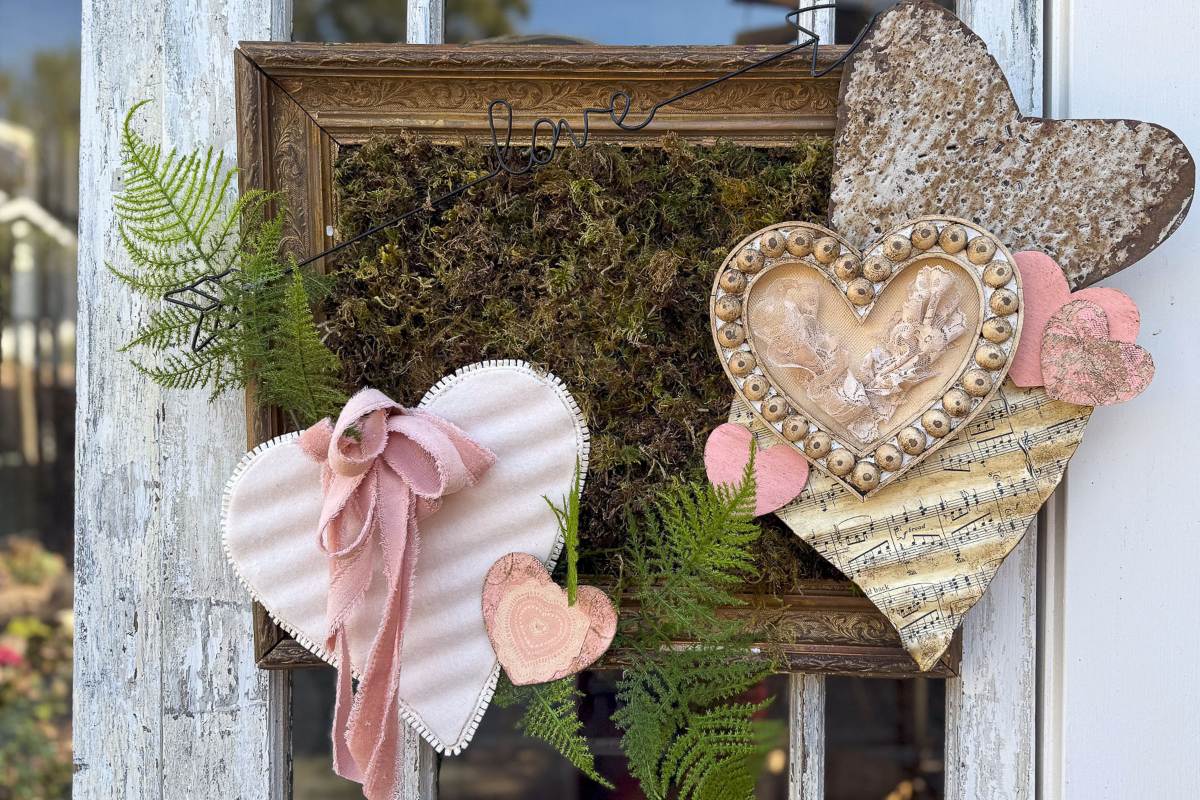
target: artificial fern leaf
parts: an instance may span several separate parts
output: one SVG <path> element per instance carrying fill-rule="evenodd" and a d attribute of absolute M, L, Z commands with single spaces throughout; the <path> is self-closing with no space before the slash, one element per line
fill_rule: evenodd
<path fill-rule="evenodd" d="M 578 573 L 577 569 L 579 538 L 579 523 L 581 507 L 582 475 L 582 467 L 577 457 L 574 472 L 572 487 L 564 498 L 560 507 L 547 498 L 543 497 L 555 515 L 564 544 L 566 557 L 566 590 L 569 606 L 575 605 L 578 586 Z"/>
<path fill-rule="evenodd" d="M 271 353 L 261 369 L 261 383 L 263 398 L 267 402 L 289 410 L 299 425 L 304 426 L 327 416 L 336 416 L 347 397 L 338 387 L 339 361 L 321 339 L 313 319 L 303 276 L 294 271 L 287 284 L 275 333 L 271 340 Z"/>
<path fill-rule="evenodd" d="M 235 168 L 226 166 L 224 156 L 210 148 L 185 155 L 146 141 L 132 126 L 141 102 L 129 110 L 122 129 L 121 146 L 124 187 L 114 202 L 121 242 L 130 266 L 124 270 L 108 265 L 115 276 L 140 294 L 181 299 L 151 313 L 123 350 L 144 348 L 161 354 L 156 363 L 134 362 L 138 369 L 166 388 L 185 389 L 207 387 L 213 395 L 254 382 L 263 401 L 281 407 L 299 426 L 336 413 L 345 398 L 338 385 L 339 364 L 335 355 L 323 344 L 311 312 L 308 289 L 318 282 L 281 262 L 283 211 L 267 212 L 278 198 L 253 189 L 234 197 Z M 191 348 L 195 331 L 206 344 L 199 352 Z M 206 277 L 200 289 L 192 284 Z"/>
<path fill-rule="evenodd" d="M 516 687 L 505 679 L 497 690 L 492 701 L 502 709 L 522 704 L 526 707 L 517 727 L 527 735 L 544 741 L 565 758 L 583 774 L 592 780 L 610 789 L 615 787 L 596 771 L 594 758 L 577 712 L 577 702 L 584 696 L 576 687 L 574 677 L 567 677 L 550 683 Z"/>
<path fill-rule="evenodd" d="M 183 156 L 171 151 L 164 157 L 160 146 L 144 140 L 131 124 L 146 100 L 133 106 L 124 119 L 121 141 L 123 188 L 114 201 L 120 237 L 134 269 L 113 271 L 134 289 L 153 296 L 182 287 L 201 276 L 224 273 L 235 265 L 241 207 L 254 197 L 231 204 L 227 202 L 236 168 L 226 168 L 223 154 L 214 154 L 212 149 Z"/>
<path fill-rule="evenodd" d="M 739 698 L 773 671 L 773 663 L 752 653 L 753 633 L 738 622 L 718 617 L 718 607 L 740 605 L 737 590 L 757 576 L 749 551 L 760 531 L 754 523 L 753 456 L 740 484 L 731 487 L 678 483 L 660 495 L 649 514 L 631 521 L 624 562 L 623 590 L 639 602 L 637 618 L 623 621 L 621 644 L 636 655 L 618 683 L 618 708 L 612 719 L 623 732 L 622 745 L 631 770 L 650 800 L 743 800 L 752 796 L 767 737 L 765 725 L 754 716 L 767 705 L 742 703 Z M 680 648 L 677 641 L 695 642 Z"/>

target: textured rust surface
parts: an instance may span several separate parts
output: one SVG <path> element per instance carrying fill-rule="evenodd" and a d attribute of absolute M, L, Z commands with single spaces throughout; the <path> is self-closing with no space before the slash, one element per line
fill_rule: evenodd
<path fill-rule="evenodd" d="M 1048 120 L 1021 117 L 1006 79 L 982 41 L 952 14 L 924 0 L 906 0 L 882 16 L 843 74 L 836 141 L 836 163 L 830 210 L 831 225 L 860 247 L 904 220 L 924 214 L 948 214 L 972 220 L 993 232 L 1012 250 L 1033 249 L 1047 252 L 1063 267 L 1073 288 L 1089 285 L 1139 260 L 1166 239 L 1185 218 L 1194 189 L 1195 166 L 1186 146 L 1169 130 L 1149 123 L 1127 120 Z"/>

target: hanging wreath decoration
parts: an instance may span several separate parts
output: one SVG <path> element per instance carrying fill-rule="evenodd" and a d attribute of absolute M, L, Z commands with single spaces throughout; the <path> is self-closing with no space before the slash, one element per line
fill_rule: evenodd
<path fill-rule="evenodd" d="M 284 214 L 277 197 L 249 191 L 231 202 L 233 171 L 211 150 L 180 156 L 140 137 L 131 108 L 122 133 L 125 185 L 115 204 L 128 267 L 111 270 L 135 291 L 163 300 L 128 345 L 158 356 L 137 366 L 163 387 L 220 391 L 254 384 L 261 402 L 284 410 L 296 430 L 248 452 L 227 484 L 222 531 L 229 558 L 250 592 L 297 641 L 339 670 L 333 764 L 370 798 L 394 797 L 402 726 L 409 725 L 441 752 L 454 755 L 466 748 L 490 702 L 525 705 L 521 729 L 548 742 L 586 775 L 604 784 L 576 711 L 575 675 L 615 646 L 625 656 L 614 717 L 630 767 L 649 798 L 752 798 L 759 762 L 778 734 L 758 717 L 767 703 L 740 699 L 777 664 L 754 649 L 754 632 L 714 611 L 741 603 L 736 591 L 757 575 L 749 550 L 760 534 L 754 517 L 773 513 L 860 587 L 893 624 L 919 667 L 932 666 L 1062 475 L 1094 407 L 1132 400 L 1151 382 L 1154 361 L 1136 342 L 1140 319 L 1132 299 L 1116 290 L 1084 287 L 1139 260 L 1166 239 L 1186 216 L 1194 186 L 1194 161 L 1179 139 L 1164 128 L 1132 121 L 1052 121 L 1023 118 L 985 45 L 950 13 L 924 0 L 905 0 L 874 18 L 842 58 L 818 71 L 819 38 L 796 21 L 825 3 L 789 14 L 803 41 L 655 104 L 639 119 L 630 119 L 631 95 L 615 91 L 606 107 L 584 109 L 579 132 L 565 120 L 538 119 L 527 150 L 514 147 L 511 104 L 492 101 L 491 170 L 307 260 L 279 259 Z M 648 127 L 661 107 L 810 49 L 814 77 L 844 65 L 829 226 L 782 219 L 735 242 L 714 277 L 708 306 L 715 358 L 734 388 L 730 421 L 713 432 L 703 452 L 709 483 L 678 481 L 632 510 L 614 593 L 579 584 L 577 562 L 591 436 L 580 405 L 562 380 L 519 360 L 443 365 L 447 374 L 411 409 L 368 387 L 348 398 L 310 307 L 326 286 L 309 266 L 342 248 L 460 198 L 489 180 L 532 173 L 552 162 L 563 143 L 586 148 L 595 115 L 628 132 Z M 890 102 L 901 75 L 911 89 L 906 103 Z M 562 587 L 551 576 L 565 548 Z"/>

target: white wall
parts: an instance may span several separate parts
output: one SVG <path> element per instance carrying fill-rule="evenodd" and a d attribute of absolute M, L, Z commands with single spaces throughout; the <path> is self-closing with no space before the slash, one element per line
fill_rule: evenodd
<path fill-rule="evenodd" d="M 1158 373 L 1146 394 L 1123 406 L 1097 410 L 1068 474 L 1066 496 L 1056 517 L 1058 540 L 1046 561 L 1047 610 L 1051 611 L 1050 669 L 1042 676 L 1047 683 L 1042 774 L 1045 798 L 1180 798 L 1197 796 L 1200 786 L 1200 628 L 1195 617 L 1200 601 L 1200 349 L 1196 324 L 1200 299 L 1200 210 L 1196 210 L 1168 244 L 1104 284 L 1127 291 L 1141 306 L 1143 324 L 1139 342 L 1153 354 Z M 1196 156 L 1200 151 L 1200 6 L 1193 0 L 1156 0 L 1139 4 L 1120 0 L 1048 0 L 1051 28 L 1049 111 L 1056 117 L 1126 117 L 1157 122 L 1175 130 Z"/>

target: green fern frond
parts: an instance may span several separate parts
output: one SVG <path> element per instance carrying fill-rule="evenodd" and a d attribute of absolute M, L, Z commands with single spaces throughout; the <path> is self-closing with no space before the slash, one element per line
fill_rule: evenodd
<path fill-rule="evenodd" d="M 321 281 L 281 263 L 283 212 L 268 210 L 279 198 L 254 189 L 235 197 L 233 181 L 238 171 L 212 148 L 181 154 L 145 140 L 132 126 L 142 101 L 129 110 L 122 127 L 121 146 L 124 186 L 114 202 L 119 234 L 129 267 L 108 266 L 113 274 L 137 293 L 160 298 L 183 289 L 205 275 L 221 278 L 202 287 L 205 292 L 221 292 L 220 303 L 203 315 L 201 338 L 210 340 L 201 352 L 191 351 L 192 335 L 201 320 L 200 311 L 172 303 L 153 312 L 122 350 L 147 349 L 159 355 L 157 362 L 136 362 L 137 368 L 165 388 L 179 389 L 207 387 L 213 395 L 254 382 L 264 402 L 279 406 L 300 426 L 335 413 L 345 399 L 337 379 L 341 368 L 335 355 L 324 345 L 312 315 L 309 290 L 322 291 Z M 203 297 L 180 296 L 182 300 L 203 305 L 209 301 Z"/>
<path fill-rule="evenodd" d="M 550 683 L 517 687 L 505 679 L 497 689 L 492 701 L 499 707 L 506 708 L 524 704 L 525 712 L 517 727 L 527 735 L 545 742 L 565 758 L 583 774 L 592 780 L 610 789 L 615 787 L 596 771 L 594 756 L 583 732 L 583 722 L 578 718 L 577 703 L 584 696 L 576 687 L 574 677 L 567 677 Z"/>
<path fill-rule="evenodd" d="M 555 515 L 564 543 L 566 558 L 566 590 L 569 606 L 575 605 L 578 587 L 578 573 L 577 568 L 579 540 L 579 524 L 581 507 L 582 471 L 581 463 L 577 457 L 575 466 L 572 487 L 562 501 L 561 506 L 555 504 L 549 498 L 543 497 Z"/>
<path fill-rule="evenodd" d="M 313 320 L 303 276 L 294 272 L 287 285 L 274 335 L 270 340 L 270 356 L 262 364 L 260 375 L 263 400 L 288 410 L 302 427 L 326 416 L 336 416 L 347 397 L 338 387 L 339 361 L 323 342 Z"/>
<path fill-rule="evenodd" d="M 650 513 L 631 520 L 624 563 L 623 591 L 639 602 L 637 618 L 624 621 L 619 645 L 635 654 L 618 683 L 618 704 L 613 720 L 622 731 L 622 748 L 629 760 L 629 768 L 651 800 L 739 800 L 752 797 L 768 731 L 755 717 L 768 703 L 748 704 L 739 699 L 774 670 L 772 662 L 752 652 L 753 633 L 741 623 L 716 616 L 717 608 L 742 604 L 736 592 L 758 574 L 748 553 L 760 530 L 753 521 L 755 491 L 752 456 L 740 483 L 733 486 L 677 483 L 659 496 Z M 697 638 L 697 642 L 680 648 L 674 643 Z"/>

